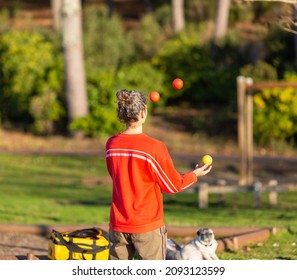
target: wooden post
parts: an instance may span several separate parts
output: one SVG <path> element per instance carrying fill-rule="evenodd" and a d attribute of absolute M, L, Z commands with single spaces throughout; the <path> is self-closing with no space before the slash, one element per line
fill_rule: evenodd
<path fill-rule="evenodd" d="M 246 125 L 246 155 L 246 182 L 248 185 L 252 185 L 253 181 L 253 96 L 251 92 L 246 92 L 245 100 L 246 102 L 246 119 L 245 117 Z M 245 81 L 247 86 L 251 86 L 253 84 L 253 80 L 250 78 L 246 78 Z"/>
<path fill-rule="evenodd" d="M 232 238 L 233 246 L 233 250 L 237 251 L 239 249 L 238 238 L 239 237 L 234 237 Z"/>
<path fill-rule="evenodd" d="M 208 185 L 207 183 L 204 183 L 200 184 L 200 185 L 198 189 L 198 194 L 199 208 L 204 209 L 208 208 Z"/>
<path fill-rule="evenodd" d="M 29 260 L 39 260 L 39 258 L 33 254 L 32 253 L 28 253 L 26 259 Z"/>
<path fill-rule="evenodd" d="M 247 181 L 246 174 L 246 161 L 247 155 L 246 146 L 246 139 L 245 135 L 246 127 L 245 129 L 246 124 L 246 120 L 245 95 L 246 87 L 245 83 L 245 79 L 243 76 L 239 76 L 238 78 L 237 76 L 237 94 L 238 116 L 238 139 L 240 158 L 240 167 L 239 169 L 240 173 L 239 184 L 240 186 L 245 185 L 246 185 Z"/>
<path fill-rule="evenodd" d="M 250 78 L 246 78 L 240 75 L 237 79 L 237 92 L 238 114 L 238 139 L 240 154 L 240 175 L 239 184 L 240 186 L 247 185 L 251 185 L 253 181 L 253 97 L 252 93 L 247 93 L 247 87 L 251 87 L 254 81 Z"/>
<path fill-rule="evenodd" d="M 276 181 L 278 180 L 270 180 L 268 183 L 269 188 L 268 193 L 269 191 L 269 201 L 270 205 L 274 206 L 277 205 L 278 201 L 278 194 L 276 188 L 278 182 Z"/>
<path fill-rule="evenodd" d="M 276 190 L 269 190 L 269 201 L 270 205 L 274 206 L 277 205 L 278 201 L 278 195 Z"/>

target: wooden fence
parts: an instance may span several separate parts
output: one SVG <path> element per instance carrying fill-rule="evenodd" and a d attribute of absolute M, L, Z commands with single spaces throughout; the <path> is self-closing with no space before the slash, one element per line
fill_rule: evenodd
<path fill-rule="evenodd" d="M 254 207 L 257 208 L 261 206 L 261 197 L 263 193 L 267 193 L 268 195 L 270 205 L 273 206 L 277 205 L 278 201 L 278 192 L 282 192 L 287 191 L 287 188 L 285 187 L 278 186 L 278 182 L 275 180 L 270 180 L 266 186 L 260 182 L 256 182 L 249 186 L 241 186 L 227 185 L 225 180 L 219 180 L 218 185 L 210 185 L 207 183 L 202 183 L 197 186 L 198 196 L 198 204 L 199 208 L 203 209 L 208 208 L 209 194 L 220 194 L 219 200 L 222 201 L 224 200 L 224 194 L 231 193 L 235 193 L 254 192 Z"/>
<path fill-rule="evenodd" d="M 297 87 L 297 82 L 270 82 L 254 83 L 251 77 L 237 76 L 237 95 L 238 117 L 238 142 L 240 154 L 240 172 L 239 185 L 242 186 L 249 185 L 253 184 L 253 93 L 257 90 L 261 90 L 267 88 L 276 88 Z"/>

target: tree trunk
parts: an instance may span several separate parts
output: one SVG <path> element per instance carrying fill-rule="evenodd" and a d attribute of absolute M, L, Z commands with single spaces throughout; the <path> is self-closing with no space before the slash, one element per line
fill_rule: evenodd
<path fill-rule="evenodd" d="M 83 52 L 82 35 L 81 4 L 80 0 L 62 0 L 62 20 L 63 26 L 62 30 L 63 40 L 65 71 L 65 82 L 66 98 L 69 121 L 71 122 L 77 118 L 86 116 L 88 113 L 88 101 L 86 87 L 84 64 Z"/>
<path fill-rule="evenodd" d="M 184 9 L 184 0 L 171 0 L 172 8 L 172 12 L 173 26 L 174 32 L 178 33 L 179 32 L 183 30 L 185 26 Z"/>
<path fill-rule="evenodd" d="M 55 31 L 60 32 L 61 30 L 61 1 L 63 0 L 51 0 L 51 7 L 53 19 L 53 28 Z"/>
<path fill-rule="evenodd" d="M 217 11 L 215 23 L 214 39 L 214 43 L 216 46 L 219 40 L 220 39 L 226 35 L 228 26 L 228 22 L 230 6 L 230 0 L 217 0 Z"/>

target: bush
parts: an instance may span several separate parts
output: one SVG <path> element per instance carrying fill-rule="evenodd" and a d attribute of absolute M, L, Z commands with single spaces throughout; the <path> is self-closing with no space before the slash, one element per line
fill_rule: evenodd
<path fill-rule="evenodd" d="M 89 106 L 90 112 L 87 117 L 79 118 L 75 120 L 71 123 L 69 127 L 71 131 L 81 131 L 87 136 L 93 137 L 94 136 L 100 136 L 108 134 L 112 134 L 118 131 L 123 127 L 117 119 L 116 108 L 116 97 L 114 87 L 114 77 L 112 73 L 114 71 L 107 71 L 107 70 L 99 73 L 98 75 L 93 72 L 91 73 L 87 73 L 87 86 Z"/>
<path fill-rule="evenodd" d="M 170 37 L 173 33 L 172 22 L 171 7 L 170 5 L 165 3 L 158 7 L 153 12 L 155 19 L 160 26 L 163 30 L 164 35 L 166 38 Z"/>
<path fill-rule="evenodd" d="M 40 134 L 44 135 L 53 134 L 54 130 L 54 122 L 60 119 L 60 118 L 65 112 L 59 101 L 58 97 L 56 92 L 52 91 L 46 91 L 41 94 L 35 96 L 31 98 L 30 103 L 30 109 L 29 107 L 30 112 L 34 117 L 33 130 L 36 134 Z"/>
<path fill-rule="evenodd" d="M 254 13 L 252 7 L 250 3 L 235 3 L 230 6 L 230 13 L 229 20 L 231 24 L 233 24 L 237 22 L 252 22 L 252 21 L 254 18 Z"/>
<path fill-rule="evenodd" d="M 249 64 L 245 66 L 240 69 L 240 74 L 246 77 L 250 77 L 252 78 L 254 82 L 269 81 L 274 81 L 278 79 L 276 69 L 271 65 L 263 61 L 258 61 L 255 65 L 251 64 Z"/>
<path fill-rule="evenodd" d="M 272 24 L 266 37 L 265 42 L 267 53 L 266 61 L 277 69 L 279 77 L 283 77 L 284 73 L 288 71 L 296 71 L 295 58 L 295 54 L 294 52 L 295 48 L 294 37 L 294 33 L 285 31 L 283 27 L 278 24 Z"/>
<path fill-rule="evenodd" d="M 161 93 L 162 97 L 156 106 L 160 106 L 166 99 L 163 86 L 163 75 L 156 70 L 147 62 L 141 62 L 125 66 L 119 70 L 115 77 L 112 70 L 101 71 L 98 75 L 96 72 L 87 72 L 87 87 L 90 112 L 88 116 L 75 120 L 70 126 L 71 131 L 82 130 L 86 136 L 95 136 L 108 135 L 116 133 L 123 129 L 123 124 L 121 124 L 117 118 L 116 107 L 117 109 L 116 98 L 116 91 L 121 89 L 138 90 L 143 92 L 148 95 L 149 91 L 157 90 Z M 151 102 L 148 102 L 148 109 L 151 110 Z"/>
<path fill-rule="evenodd" d="M 161 27 L 157 21 L 153 14 L 148 14 L 143 17 L 138 27 L 131 31 L 130 32 L 132 35 L 134 42 L 136 52 L 137 56 L 137 59 L 144 60 L 150 60 L 160 47 L 163 42 L 164 42 L 165 38 L 164 33 Z"/>
<path fill-rule="evenodd" d="M 31 98 L 38 95 L 42 95 L 48 91 L 54 91 L 56 95 L 60 92 L 63 78 L 62 61 L 61 56 L 56 54 L 52 43 L 44 38 L 39 32 L 19 31 L 8 31 L 1 34 L 0 41 L 0 83 L 1 87 L 0 104 L 0 109 L 3 115 L 3 121 L 9 121 L 19 123 L 24 123 L 26 126 L 32 122 L 35 117 L 39 118 L 39 116 L 32 115 L 29 110 Z M 62 112 L 61 107 L 58 111 Z"/>
<path fill-rule="evenodd" d="M 199 46 L 186 36 L 180 35 L 179 37 L 167 41 L 153 59 L 153 65 L 163 72 L 166 78 L 166 84 L 171 85 L 172 80 L 177 77 L 178 77 L 184 80 L 184 86 L 182 90 L 178 91 L 172 91 L 171 100 L 175 99 L 179 102 L 185 100 L 193 104 L 206 103 L 210 102 L 215 103 L 223 103 L 225 104 L 230 102 L 230 97 L 236 92 L 235 85 L 235 75 L 236 67 L 218 67 L 212 56 L 211 49 L 207 46 Z"/>
<path fill-rule="evenodd" d="M 83 39 L 84 41 L 84 54 L 86 67 L 98 71 L 105 69 L 116 69 L 123 63 L 125 63 L 130 60 L 133 52 L 133 46 L 132 39 L 125 34 L 122 21 L 119 16 L 115 14 L 110 18 L 107 9 L 103 8 L 99 10 L 92 7 L 85 9 L 85 19 L 83 27 L 84 33 Z"/>
<path fill-rule="evenodd" d="M 286 87 L 288 88 L 279 88 L 265 89 L 261 92 L 256 93 L 254 96 L 254 136 L 257 141 L 262 144 L 269 144 L 275 140 L 288 140 L 293 139 L 297 132 L 296 120 L 297 118 L 297 92 L 296 88 Z M 290 82 L 297 82 L 297 74 L 287 73 L 285 76 L 285 81 Z"/>
<path fill-rule="evenodd" d="M 148 62 L 138 62 L 131 65 L 123 66 L 117 74 L 116 79 L 116 84 L 120 87 L 116 89 L 121 89 L 125 88 L 131 90 L 138 90 L 144 93 L 148 96 L 150 92 L 154 91 L 158 91 L 161 96 L 160 101 L 154 106 L 160 106 L 165 104 L 169 94 L 168 92 L 168 88 L 164 86 L 164 74 L 156 69 Z M 148 104 L 151 105 L 150 101 Z"/>

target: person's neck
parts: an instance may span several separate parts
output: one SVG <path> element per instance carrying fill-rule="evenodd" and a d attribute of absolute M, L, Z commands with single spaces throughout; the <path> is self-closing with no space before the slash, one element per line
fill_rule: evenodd
<path fill-rule="evenodd" d="M 132 125 L 126 128 L 126 130 L 122 133 L 127 134 L 141 134 L 143 132 L 142 125 L 143 124 L 139 124 L 135 125 Z"/>

